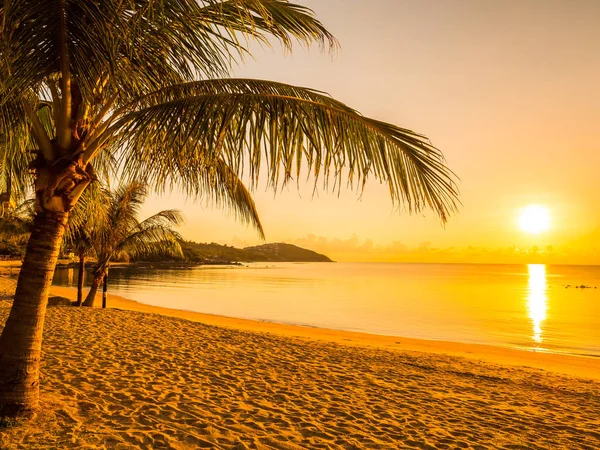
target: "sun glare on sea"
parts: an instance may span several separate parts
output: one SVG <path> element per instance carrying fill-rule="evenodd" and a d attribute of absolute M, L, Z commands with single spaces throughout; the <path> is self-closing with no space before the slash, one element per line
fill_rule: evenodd
<path fill-rule="evenodd" d="M 550 214 L 548 208 L 540 205 L 529 205 L 521 210 L 519 218 L 519 225 L 522 231 L 532 234 L 539 234 L 547 231 L 550 227 Z"/>
<path fill-rule="evenodd" d="M 546 275 L 546 266 L 542 264 L 528 264 L 528 286 L 527 305 L 530 319 L 532 320 L 533 330 L 533 340 L 538 343 L 542 343 L 542 323 L 546 318 L 548 306 L 548 301 L 546 293 L 547 286 Z"/>

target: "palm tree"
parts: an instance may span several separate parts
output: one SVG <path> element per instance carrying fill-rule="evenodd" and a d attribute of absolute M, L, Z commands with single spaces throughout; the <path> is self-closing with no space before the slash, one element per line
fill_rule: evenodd
<path fill-rule="evenodd" d="M 72 246 L 79 259 L 77 295 L 77 299 L 74 306 L 82 306 L 83 302 L 83 291 L 85 275 L 85 268 L 86 256 L 93 251 L 91 236 L 88 229 L 82 227 L 74 233 L 75 244 Z"/>
<path fill-rule="evenodd" d="M 124 179 L 144 181 L 160 191 L 177 187 L 192 196 L 206 196 L 235 211 L 238 217 L 257 226 L 254 204 L 239 191 L 222 189 L 235 177 L 247 177 L 252 187 L 258 181 L 260 171 L 265 172 L 269 185 L 275 189 L 306 172 L 336 190 L 345 178 L 359 189 L 370 175 L 388 185 L 392 199 L 412 212 L 431 207 L 444 222 L 457 205 L 454 176 L 446 167 L 441 153 L 423 136 L 406 129 L 364 117 L 355 110 L 321 92 L 269 81 L 229 79 L 230 67 L 249 53 L 248 42 L 256 39 L 268 45 L 273 37 L 290 49 L 294 40 L 335 48 L 338 43 L 307 8 L 282 0 L 19 0 L 0 0 L 0 144 L 13 173 L 33 172 L 37 212 L 9 318 L 0 337 L 0 408 L 3 415 L 30 409 L 37 404 L 42 333 L 47 296 L 68 216 L 87 186 L 114 161 Z"/>
<path fill-rule="evenodd" d="M 133 257 L 156 255 L 183 256 L 179 242 L 180 236 L 170 227 L 182 223 L 182 216 L 178 210 L 164 210 L 138 223 L 137 218 L 139 210 L 148 194 L 146 186 L 135 182 L 122 186 L 108 195 L 109 200 L 104 213 L 104 220 L 98 222 L 92 227 L 89 235 L 91 244 L 97 259 L 93 272 L 94 276 L 90 289 L 83 306 L 93 306 L 98 288 L 104 279 L 105 283 L 104 293 L 106 293 L 106 281 L 111 258 L 124 256 Z M 103 307 L 106 307 L 106 298 L 103 294 Z"/>
<path fill-rule="evenodd" d="M 84 192 L 77 205 L 69 215 L 68 222 L 63 240 L 63 246 L 72 251 L 79 257 L 78 283 L 77 290 L 77 298 L 75 306 L 82 306 L 83 298 L 83 289 L 84 281 L 86 256 L 94 256 L 93 239 L 92 235 L 95 224 L 100 224 L 105 220 L 106 208 L 109 198 L 104 190 L 95 183 L 89 186 Z"/>

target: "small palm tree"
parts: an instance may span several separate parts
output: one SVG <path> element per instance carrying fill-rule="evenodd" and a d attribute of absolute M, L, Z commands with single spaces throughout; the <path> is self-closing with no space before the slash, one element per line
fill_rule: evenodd
<path fill-rule="evenodd" d="M 246 175 L 254 185 L 263 170 L 274 190 L 307 170 L 317 180 L 338 186 L 347 179 L 359 187 L 371 176 L 388 185 L 392 200 L 403 203 L 409 212 L 432 208 L 444 221 L 455 208 L 457 195 L 453 175 L 446 166 L 441 153 L 423 136 L 406 129 L 364 117 L 355 110 L 321 92 L 280 83 L 230 78 L 230 67 L 249 52 L 248 43 L 252 38 L 268 44 L 273 37 L 289 48 L 294 40 L 336 48 L 337 42 L 308 8 L 283 0 L 23 0 L 0 3 L 0 161 L 10 161 L 6 168 L 15 176 L 32 171 L 37 211 L 9 317 L 0 337 L 0 408 L 5 415 L 37 405 L 42 335 L 46 301 L 69 213 L 97 174 L 116 162 L 124 179 L 144 181 L 160 191 L 177 186 L 189 194 L 209 196 L 235 209 L 241 218 L 254 223 L 255 216 L 242 194 L 223 191 L 220 183 Z"/>
<path fill-rule="evenodd" d="M 75 306 L 82 306 L 83 298 L 83 291 L 85 276 L 85 268 L 86 256 L 93 252 L 92 238 L 88 229 L 82 228 L 84 229 L 79 229 L 75 232 L 73 237 L 76 243 L 72 248 L 79 259 L 78 279 L 77 292 L 77 298 Z"/>
<path fill-rule="evenodd" d="M 140 208 L 148 194 L 146 186 L 140 183 L 134 182 L 123 186 L 108 194 L 109 200 L 103 215 L 105 220 L 97 222 L 89 228 L 89 241 L 96 257 L 96 263 L 93 270 L 94 277 L 92 281 L 90 290 L 83 304 L 85 306 L 93 306 L 98 288 L 107 277 L 111 259 L 124 256 L 133 257 L 156 255 L 183 256 L 179 242 L 181 237 L 172 229 L 172 225 L 179 225 L 182 221 L 182 216 L 178 210 L 164 210 L 140 222 L 137 218 Z M 107 306 L 105 296 L 103 302 L 103 307 Z"/>
<path fill-rule="evenodd" d="M 94 183 L 85 191 L 77 206 L 69 216 L 68 224 L 65 233 L 63 246 L 69 249 L 78 256 L 79 262 L 77 296 L 76 306 L 81 306 L 83 301 L 83 290 L 85 274 L 85 267 L 86 257 L 94 255 L 94 251 L 92 239 L 93 230 L 96 224 L 101 224 L 105 220 L 106 210 L 106 206 L 109 202 L 109 197 L 106 192 L 99 187 L 97 183 Z"/>

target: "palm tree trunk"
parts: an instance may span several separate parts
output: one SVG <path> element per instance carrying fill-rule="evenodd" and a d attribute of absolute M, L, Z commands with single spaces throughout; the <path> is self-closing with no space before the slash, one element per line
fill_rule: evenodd
<path fill-rule="evenodd" d="M 26 413 L 37 406 L 39 393 L 39 373 L 43 327 L 48 295 L 52 280 L 68 215 L 68 213 L 43 211 L 36 214 L 32 231 L 19 277 L 12 308 L 0 337 L 0 416 L 14 416 L 20 413 Z"/>
<path fill-rule="evenodd" d="M 102 301 L 102 307 L 104 310 L 107 306 L 107 297 L 108 279 L 108 268 L 104 276 L 103 288 Z"/>
<path fill-rule="evenodd" d="M 99 275 L 95 275 L 93 280 L 89 291 L 84 302 L 83 301 L 83 306 L 89 307 L 93 307 L 94 305 L 96 294 L 101 283 L 103 279 L 103 272 Z"/>
<path fill-rule="evenodd" d="M 80 259 L 79 263 L 78 282 L 78 286 L 77 299 L 76 306 L 82 306 L 83 289 L 85 272 L 85 257 L 83 251 L 79 256 Z"/>

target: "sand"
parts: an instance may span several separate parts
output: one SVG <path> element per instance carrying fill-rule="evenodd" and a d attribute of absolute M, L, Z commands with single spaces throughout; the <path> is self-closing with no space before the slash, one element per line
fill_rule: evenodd
<path fill-rule="evenodd" d="M 600 366 L 594 358 L 573 358 L 593 362 L 580 367 L 580 378 L 537 368 L 517 367 L 518 359 L 502 365 L 491 362 L 494 354 L 487 354 L 485 362 L 475 354 L 479 346 L 470 346 L 469 358 L 454 355 L 451 343 L 432 343 L 427 352 L 400 348 L 405 338 L 392 338 L 401 343 L 393 348 L 388 340 L 364 335 L 206 316 L 221 325 L 203 324 L 198 315 L 159 309 L 143 312 L 124 309 L 123 305 L 144 310 L 146 306 L 111 297 L 108 304 L 122 308 L 105 310 L 67 307 L 49 307 L 46 321 L 41 387 L 41 407 L 31 420 L 1 431 L 0 449 L 105 448 L 109 449 L 154 448 L 192 449 L 201 448 L 346 448 L 421 448 L 600 449 Z M 10 295 L 11 281 L 0 277 L 0 295 Z M 0 300 L 0 324 L 7 316 L 11 302 Z M 540 354 L 520 352 L 522 362 Z M 74 293 L 66 288 L 53 290 L 57 294 Z M 184 317 L 171 317 L 155 311 Z"/>
<path fill-rule="evenodd" d="M 600 358 L 590 358 L 539 352 L 523 351 L 484 345 L 417 339 L 393 336 L 385 336 L 362 333 L 276 323 L 272 322 L 241 319 L 147 305 L 118 296 L 109 294 L 107 303 L 109 308 L 122 309 L 171 316 L 217 326 L 257 332 L 272 333 L 284 336 L 297 337 L 356 346 L 381 348 L 397 351 L 413 351 L 444 354 L 463 357 L 505 365 L 523 366 L 580 377 L 593 378 L 600 381 Z M 53 287 L 52 294 L 76 299 L 76 292 L 75 288 Z M 101 294 L 97 294 L 96 305 L 101 306 Z"/>

